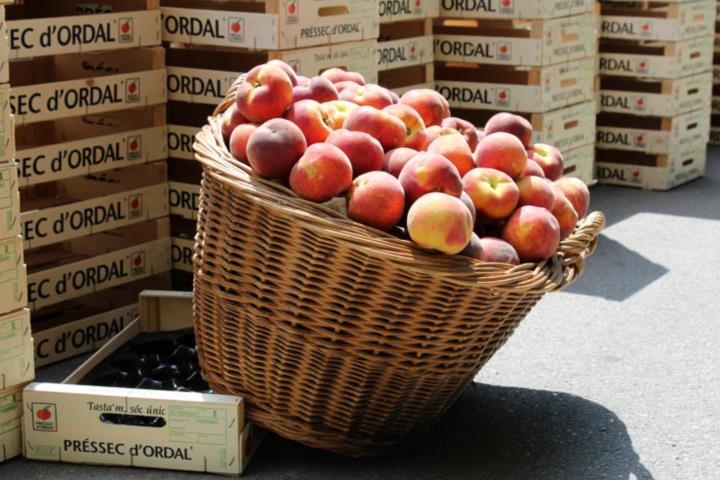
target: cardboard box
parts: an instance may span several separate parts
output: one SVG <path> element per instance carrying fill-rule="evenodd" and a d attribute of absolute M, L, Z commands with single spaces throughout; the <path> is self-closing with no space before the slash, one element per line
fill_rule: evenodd
<path fill-rule="evenodd" d="M 595 87 L 596 57 L 590 57 L 585 59 L 558 65 L 543 67 L 517 68 L 502 66 L 487 66 L 472 64 L 446 64 L 437 63 L 435 67 L 436 90 L 448 99 L 451 108 L 486 109 L 504 111 L 521 111 L 531 113 L 541 113 L 588 101 L 595 98 Z"/>
<path fill-rule="evenodd" d="M 66 301 L 169 271 L 171 267 L 170 254 L 169 220 L 164 218 L 72 240 L 56 246 L 37 249 L 27 254 L 29 273 L 27 287 L 29 308 L 37 309 Z"/>
<path fill-rule="evenodd" d="M 639 2 L 628 4 L 602 3 L 600 36 L 604 38 L 610 38 L 634 40 L 676 41 L 714 34 L 716 7 L 715 0 L 699 0 L 697 1 L 679 3 L 657 2 Z"/>
<path fill-rule="evenodd" d="M 163 140 L 167 134 L 164 105 L 158 105 L 145 108 L 68 118 L 18 127 L 17 131 L 18 149 L 17 155 L 20 187 L 26 187 L 52 181 L 57 181 L 77 176 L 102 173 L 106 171 L 150 162 L 168 157 L 167 144 Z"/>
<path fill-rule="evenodd" d="M 9 85 L 0 85 L 0 162 L 12 160 L 15 152 L 14 129 L 15 124 L 11 112 L 10 101 L 10 89 Z"/>
<path fill-rule="evenodd" d="M 567 176 L 576 177 L 582 180 L 588 185 L 592 185 L 596 183 L 595 153 L 595 144 L 590 144 L 567 151 L 563 151 L 564 161 L 564 168 L 563 175 Z"/>
<path fill-rule="evenodd" d="M 0 240 L 0 315 L 23 308 L 27 304 L 26 289 L 27 284 L 26 275 L 26 269 L 23 259 L 23 242 L 21 237 L 17 236 L 2 240 Z"/>
<path fill-rule="evenodd" d="M 594 143 L 596 134 L 596 102 L 594 100 L 544 113 L 535 113 L 513 112 L 529 120 L 533 128 L 533 143 L 541 143 L 550 144 L 565 152 L 586 145 Z M 499 112 L 490 110 L 455 109 L 452 115 L 468 120 L 479 128 L 483 127 L 492 116 Z"/>
<path fill-rule="evenodd" d="M 710 127 L 710 112 L 707 108 L 672 117 L 638 117 L 634 115 L 602 113 L 598 117 L 597 148 L 618 150 L 635 151 L 651 154 L 675 154 L 683 150 L 700 148 L 708 142 Z"/>
<path fill-rule="evenodd" d="M 23 385 L 4 390 L 0 390 L 0 463 L 4 462 L 22 454 L 22 418 L 23 410 L 22 399 Z"/>
<path fill-rule="evenodd" d="M 635 115 L 644 115 L 668 117 L 699 109 L 707 108 L 711 105 L 712 73 L 708 71 L 703 73 L 677 79 L 654 80 L 619 77 L 602 77 L 600 84 L 600 112 L 631 113 Z"/>
<path fill-rule="evenodd" d="M 166 76 L 164 60 L 164 50 L 160 47 L 120 50 L 112 53 L 92 53 L 72 54 L 12 62 L 11 73 L 13 87 L 10 94 L 10 103 L 17 125 L 21 125 L 81 115 L 101 113 L 166 103 Z"/>
<path fill-rule="evenodd" d="M 438 19 L 434 22 L 434 51 L 436 60 L 457 62 L 521 66 L 538 66 L 551 65 L 580 59 L 595 55 L 597 51 L 597 31 L 599 18 L 595 13 L 548 20 L 510 20 Z"/>
<path fill-rule="evenodd" d="M 540 1 L 536 0 L 441 0 L 439 16 L 444 17 L 498 19 L 545 19 L 563 17 L 591 12 L 595 9 L 595 0 L 574 0 L 570 2 L 563 0 Z"/>
<path fill-rule="evenodd" d="M 172 237 L 172 253 L 173 269 L 189 273 L 193 273 L 192 257 L 194 253 L 195 241 L 192 239 L 177 237 Z"/>
<path fill-rule="evenodd" d="M 671 155 L 651 155 L 638 152 L 630 152 L 619 150 L 597 150 L 597 175 L 599 183 L 634 187 L 652 190 L 667 190 L 705 175 L 707 149 L 704 144 L 701 148 L 697 148 Z"/>
<path fill-rule="evenodd" d="M 200 196 L 200 187 L 199 182 L 195 184 L 172 181 L 169 184 L 169 194 L 170 214 L 175 215 L 192 220 L 196 220 L 199 206 Z"/>
<path fill-rule="evenodd" d="M 437 17 L 439 14 L 439 0 L 378 0 L 378 12 L 382 31 L 382 24 Z"/>
<path fill-rule="evenodd" d="M 164 292 L 144 292 L 140 299 L 140 317 L 108 343 L 61 384 L 36 383 L 28 386 L 24 392 L 25 428 L 24 454 L 27 459 L 179 470 L 237 475 L 241 474 L 262 439 L 263 433 L 245 421 L 243 398 L 211 394 L 173 392 L 77 385 L 82 379 L 105 359 L 141 332 L 173 331 L 192 327 L 192 307 L 191 294 Z M 157 418 L 161 427 L 153 428 L 114 424 L 100 420 L 107 413 Z"/>
<path fill-rule="evenodd" d="M 0 83 L 9 83 L 9 61 L 8 61 L 10 53 L 7 33 L 7 23 L 5 19 L 5 7 L 0 6 Z"/>
<path fill-rule="evenodd" d="M 168 152 L 169 156 L 177 159 L 194 160 L 194 154 L 193 145 L 196 134 L 200 131 L 201 127 L 194 127 L 170 124 L 168 127 Z"/>
<path fill-rule="evenodd" d="M 381 25 L 381 35 L 377 47 L 377 67 L 379 71 L 432 63 L 434 58 L 433 53 L 432 20 L 421 20 Z"/>
<path fill-rule="evenodd" d="M 434 86 L 434 64 L 429 64 L 412 66 L 389 70 L 385 70 L 379 73 L 379 79 L 378 84 L 392 90 L 400 96 L 409 90 L 416 89 L 427 88 L 432 89 Z"/>
<path fill-rule="evenodd" d="M 379 31 L 378 0 L 302 0 L 243 2 L 226 2 L 182 0 L 162 0 L 163 41 L 199 45 L 220 46 L 258 50 L 287 50 L 336 43 L 343 43 L 377 38 Z"/>
<path fill-rule="evenodd" d="M 713 36 L 707 36 L 676 42 L 635 42 L 604 40 L 600 42 L 599 65 L 599 74 L 604 75 L 635 77 L 668 78 L 673 79 L 707 71 L 712 62 L 713 52 Z"/>
<path fill-rule="evenodd" d="M 23 5 L 10 7 L 15 19 L 7 21 L 7 31 L 10 47 L 10 59 L 95 51 L 103 51 L 136 47 L 155 46 L 161 44 L 160 10 L 127 11 L 108 13 L 97 13 L 90 15 L 77 15 L 70 2 L 54 2 L 58 4 L 64 4 L 68 11 L 68 16 L 50 16 L 38 17 L 34 15 L 44 13 L 34 5 L 30 9 Z"/>
<path fill-rule="evenodd" d="M 17 165 L 13 162 L 0 163 L 0 239 L 16 236 L 20 234 L 20 201 L 17 174 Z"/>
<path fill-rule="evenodd" d="M 26 309 L 23 309 L 0 316 L 0 390 L 4 390 L 33 380 L 35 375 L 33 340 L 31 335 L 30 312 Z"/>

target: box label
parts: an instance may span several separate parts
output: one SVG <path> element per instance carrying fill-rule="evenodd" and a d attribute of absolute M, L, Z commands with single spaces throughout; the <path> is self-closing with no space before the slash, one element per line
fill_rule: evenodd
<path fill-rule="evenodd" d="M 381 23 L 385 23 L 410 20 L 437 17 L 439 13 L 439 2 L 436 0 L 379 0 L 378 4 L 380 21 Z"/>
<path fill-rule="evenodd" d="M 440 17 L 486 18 L 492 19 L 503 18 L 513 18 L 534 19 L 555 18 L 593 11 L 595 1 L 591 0 L 575 0 L 571 1 L 563 0 L 548 1 L 528 0 L 440 0 Z"/>
<path fill-rule="evenodd" d="M 169 66 L 167 72 L 168 100 L 212 105 L 216 105 L 224 99 L 228 90 L 237 79 L 241 72 L 233 72 Z"/>
<path fill-rule="evenodd" d="M 192 220 L 196 220 L 200 201 L 200 185 L 177 182 L 169 182 L 169 194 L 170 214 L 175 215 Z"/>
<path fill-rule="evenodd" d="M 174 237 L 172 240 L 172 253 L 173 269 L 191 273 L 193 273 L 193 268 L 192 259 L 194 252 L 195 244 L 194 240 L 180 238 Z"/>
<path fill-rule="evenodd" d="M 433 36 L 422 36 L 405 39 L 378 43 L 377 51 L 378 63 L 378 69 L 382 71 L 392 69 L 410 66 L 427 64 L 433 61 Z"/>
<path fill-rule="evenodd" d="M 172 125 L 168 125 L 168 153 L 171 158 L 194 160 L 194 154 L 193 145 L 195 136 L 201 129 L 197 127 L 190 127 L 179 125 Z"/>

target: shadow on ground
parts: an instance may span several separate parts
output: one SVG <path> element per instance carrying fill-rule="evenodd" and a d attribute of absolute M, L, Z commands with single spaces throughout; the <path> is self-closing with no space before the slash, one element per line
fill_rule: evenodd
<path fill-rule="evenodd" d="M 310 449 L 276 437 L 268 438 L 246 472 L 250 478 L 289 478 L 448 479 L 567 479 L 652 480 L 653 476 L 642 465 L 623 422 L 612 412 L 600 405 L 573 395 L 555 392 L 472 384 L 423 442 L 385 457 L 359 461 Z"/>

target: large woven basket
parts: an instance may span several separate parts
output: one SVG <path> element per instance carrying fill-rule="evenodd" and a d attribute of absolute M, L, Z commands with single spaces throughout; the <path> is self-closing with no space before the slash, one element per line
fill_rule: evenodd
<path fill-rule="evenodd" d="M 312 446 L 354 456 L 380 454 L 399 442 L 421 436 L 453 402 L 545 293 L 563 288 L 579 276 L 605 222 L 602 213 L 591 213 L 561 246 L 556 256 L 543 263 L 515 266 L 483 263 L 459 256 L 450 257 L 428 253 L 405 241 L 353 222 L 329 208 L 300 199 L 283 186 L 256 176 L 248 166 L 233 160 L 222 139 L 217 116 L 196 136 L 196 156 L 204 167 L 194 264 L 194 307 L 197 342 L 203 375 L 215 392 L 242 395 L 247 401 L 246 416 L 253 422 L 284 437 Z M 215 113 L 224 112 L 234 97 L 234 88 Z"/>

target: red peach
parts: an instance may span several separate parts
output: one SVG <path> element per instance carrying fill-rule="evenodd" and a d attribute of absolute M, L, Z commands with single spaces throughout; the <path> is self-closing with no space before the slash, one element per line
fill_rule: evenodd
<path fill-rule="evenodd" d="M 380 110 L 392 104 L 392 98 L 386 89 L 377 85 L 370 84 L 359 86 L 349 86 L 343 89 L 339 94 L 339 99 L 357 104 L 361 106 L 370 106 Z"/>
<path fill-rule="evenodd" d="M 343 124 L 343 128 L 354 131 L 361 131 L 367 133 L 378 140 L 386 151 L 403 146 L 405 142 L 405 137 L 406 131 L 405 126 L 401 120 L 387 113 L 368 106 L 361 106 L 350 113 Z"/>
<path fill-rule="evenodd" d="M 339 99 L 339 95 L 335 87 L 327 78 L 319 77 L 314 77 L 305 85 L 298 85 L 293 88 L 293 103 L 306 99 L 311 99 L 321 103 L 333 101 Z"/>
<path fill-rule="evenodd" d="M 247 156 L 250 164 L 258 174 L 264 177 L 273 178 L 282 178 L 289 174 L 293 166 L 304 153 L 307 147 L 306 139 L 298 126 L 286 119 L 276 118 L 266 122 L 256 129 L 250 137 L 247 146 Z"/>
<path fill-rule="evenodd" d="M 573 206 L 579 218 L 584 218 L 588 210 L 590 202 L 590 193 L 586 184 L 580 179 L 573 177 L 563 177 L 555 181 L 555 185 L 562 191 Z"/>
<path fill-rule="evenodd" d="M 545 208 L 551 210 L 555 201 L 555 197 L 554 190 L 551 183 L 546 179 L 534 176 L 521 178 L 517 183 L 520 195 L 519 205 L 532 205 Z"/>
<path fill-rule="evenodd" d="M 502 171 L 512 178 L 519 178 L 525 169 L 527 164 L 527 153 L 521 142 L 513 135 L 503 132 L 499 132 L 488 135 L 479 143 L 475 153 L 475 161 L 478 167 L 491 168 Z"/>
<path fill-rule="evenodd" d="M 443 136 L 456 135 L 461 135 L 460 132 L 452 128 L 441 127 L 436 125 L 436 126 L 427 127 L 425 131 L 427 136 L 428 142 L 428 146 L 438 138 Z"/>
<path fill-rule="evenodd" d="M 247 150 L 247 145 L 250 138 L 257 128 L 257 125 L 246 123 L 238 126 L 234 129 L 230 137 L 229 144 L 229 149 L 234 158 L 244 163 L 248 163 Z"/>
<path fill-rule="evenodd" d="M 481 238 L 474 234 L 470 244 L 463 252 L 464 255 L 486 262 L 499 263 L 504 263 L 514 265 L 518 265 L 520 261 L 517 253 L 511 245 L 503 240 L 493 237 L 485 237 Z"/>
<path fill-rule="evenodd" d="M 382 146 L 377 140 L 366 133 L 362 132 L 358 132 L 341 129 L 333 132 L 327 137 L 326 142 L 339 148 L 348 156 L 353 168 L 353 176 L 357 177 L 367 172 L 381 170 L 384 164 L 384 152 Z"/>
<path fill-rule="evenodd" d="M 528 159 L 525 170 L 521 176 L 522 177 L 534 176 L 542 178 L 546 178 L 545 174 L 543 170 L 538 163 L 533 160 Z"/>
<path fill-rule="evenodd" d="M 352 185 L 352 165 L 346 155 L 338 148 L 333 145 L 323 143 L 319 143 L 308 147 L 304 154 L 292 169 L 289 179 L 290 188 L 301 197 L 318 202 L 327 201 L 344 192 Z"/>
<path fill-rule="evenodd" d="M 564 163 L 562 154 L 558 149 L 552 146 L 543 144 L 535 144 L 528 152 L 529 158 L 537 163 L 543 171 L 546 178 L 550 180 L 557 180 L 562 176 L 564 168 Z"/>
<path fill-rule="evenodd" d="M 334 83 L 336 90 L 340 93 L 344 90 L 348 88 L 353 87 L 353 88 L 362 86 L 362 85 L 352 81 L 342 81 L 340 82 Z"/>
<path fill-rule="evenodd" d="M 223 136 L 226 141 L 228 141 L 233 131 L 238 125 L 243 124 L 249 122 L 242 115 L 238 110 L 236 104 L 232 104 L 222 115 L 222 120 L 221 131 Z"/>
<path fill-rule="evenodd" d="M 560 190 L 556 195 L 555 201 L 552 207 L 551 212 L 558 222 L 560 227 L 561 237 L 563 239 L 570 235 L 574 230 L 578 221 L 578 216 L 572 204 Z"/>
<path fill-rule="evenodd" d="M 332 118 L 336 129 L 342 128 L 347 117 L 352 111 L 358 108 L 356 104 L 349 102 L 338 100 L 322 103 L 321 106 L 326 113 Z"/>
<path fill-rule="evenodd" d="M 447 101 L 442 95 L 435 91 L 430 89 L 416 89 L 406 92 L 400 99 L 400 103 L 406 104 L 413 108 L 419 113 L 427 127 L 437 125 L 441 125 L 442 121 L 449 116 L 449 109 Z"/>
<path fill-rule="evenodd" d="M 439 192 L 432 192 L 418 199 L 409 209 L 407 220 L 407 226 L 410 237 L 417 245 L 423 248 L 436 250 L 446 254 L 456 254 L 462 252 L 470 242 L 473 230 L 472 218 L 467 208 L 459 198 Z"/>
<path fill-rule="evenodd" d="M 402 104 L 394 104 L 383 108 L 384 111 L 400 119 L 404 124 L 406 128 L 406 134 L 405 147 L 414 149 L 419 151 L 426 150 L 428 138 L 423 121 L 419 114 L 409 106 Z"/>
<path fill-rule="evenodd" d="M 427 151 L 441 154 L 453 163 L 457 168 L 461 177 L 471 170 L 476 166 L 474 161 L 473 154 L 464 138 L 459 135 L 440 136 L 428 146 Z"/>
<path fill-rule="evenodd" d="M 298 75 L 296 74 L 297 85 L 305 86 L 309 85 L 310 80 L 311 79 L 307 77 L 302 75 Z"/>
<path fill-rule="evenodd" d="M 476 148 L 478 143 L 478 134 L 474 125 L 467 121 L 456 117 L 448 117 L 443 120 L 441 124 L 442 127 L 454 129 L 460 133 L 465 139 L 469 147 L 473 152 Z"/>
<path fill-rule="evenodd" d="M 249 71 L 245 79 L 238 87 L 235 100 L 239 112 L 251 122 L 260 123 L 283 115 L 292 101 L 292 84 L 287 75 L 282 69 L 271 65 L 260 65 Z"/>
<path fill-rule="evenodd" d="M 412 205 L 416 200 L 431 192 L 440 192 L 460 198 L 462 191 L 462 181 L 457 169 L 448 159 L 437 153 L 421 152 L 411 159 L 402 170 L 399 176 L 399 180 L 406 194 L 406 202 L 408 206 Z"/>
<path fill-rule="evenodd" d="M 287 114 L 287 119 L 297 125 L 301 130 L 305 136 L 308 145 L 323 142 L 331 134 L 335 127 L 333 119 L 322 109 L 320 104 L 314 100 L 302 100 L 292 104 Z"/>
<path fill-rule="evenodd" d="M 322 72 L 321 75 L 329 80 L 333 83 L 338 83 L 344 81 L 351 81 L 356 83 L 360 85 L 364 85 L 366 83 L 364 78 L 361 73 L 355 72 L 349 72 L 344 70 L 340 68 L 331 68 Z"/>
<path fill-rule="evenodd" d="M 503 229 L 503 239 L 513 246 L 522 260 L 530 262 L 541 261 L 551 257 L 556 253 L 560 240 L 560 227 L 558 221 L 547 209 L 530 205 L 519 207 L 508 220 Z"/>
<path fill-rule="evenodd" d="M 399 175 L 402 169 L 414 156 L 418 154 L 418 151 L 410 148 L 403 147 L 394 149 L 387 152 L 384 157 L 384 170 L 397 178 Z"/>
<path fill-rule="evenodd" d="M 508 175 L 498 170 L 487 168 L 475 168 L 467 173 L 462 179 L 463 189 L 471 198 L 476 208 L 478 217 L 484 221 L 490 221 L 501 220 L 509 216 L 518 205 L 520 195 L 518 187 Z"/>
<path fill-rule="evenodd" d="M 400 102 L 400 98 L 398 94 L 396 92 L 392 90 L 388 90 L 391 97 L 393 101 L 393 104 L 397 104 Z"/>
<path fill-rule="evenodd" d="M 386 231 L 395 226 L 403 216 L 405 208 L 405 197 L 403 189 L 397 179 L 388 173 L 379 171 L 371 171 L 358 176 L 354 181 L 348 193 L 348 217 L 356 221 L 375 228 Z"/>
<path fill-rule="evenodd" d="M 484 132 L 486 136 L 499 132 L 504 132 L 513 135 L 518 138 L 526 149 L 529 148 L 532 143 L 533 128 L 529 121 L 523 117 L 511 113 L 501 112 L 491 117 L 485 125 Z"/>
<path fill-rule="evenodd" d="M 277 59 L 273 59 L 266 63 L 270 65 L 277 67 L 281 69 L 285 72 L 294 88 L 294 86 L 298 85 L 298 79 L 296 73 L 292 67 L 284 61 Z"/>

